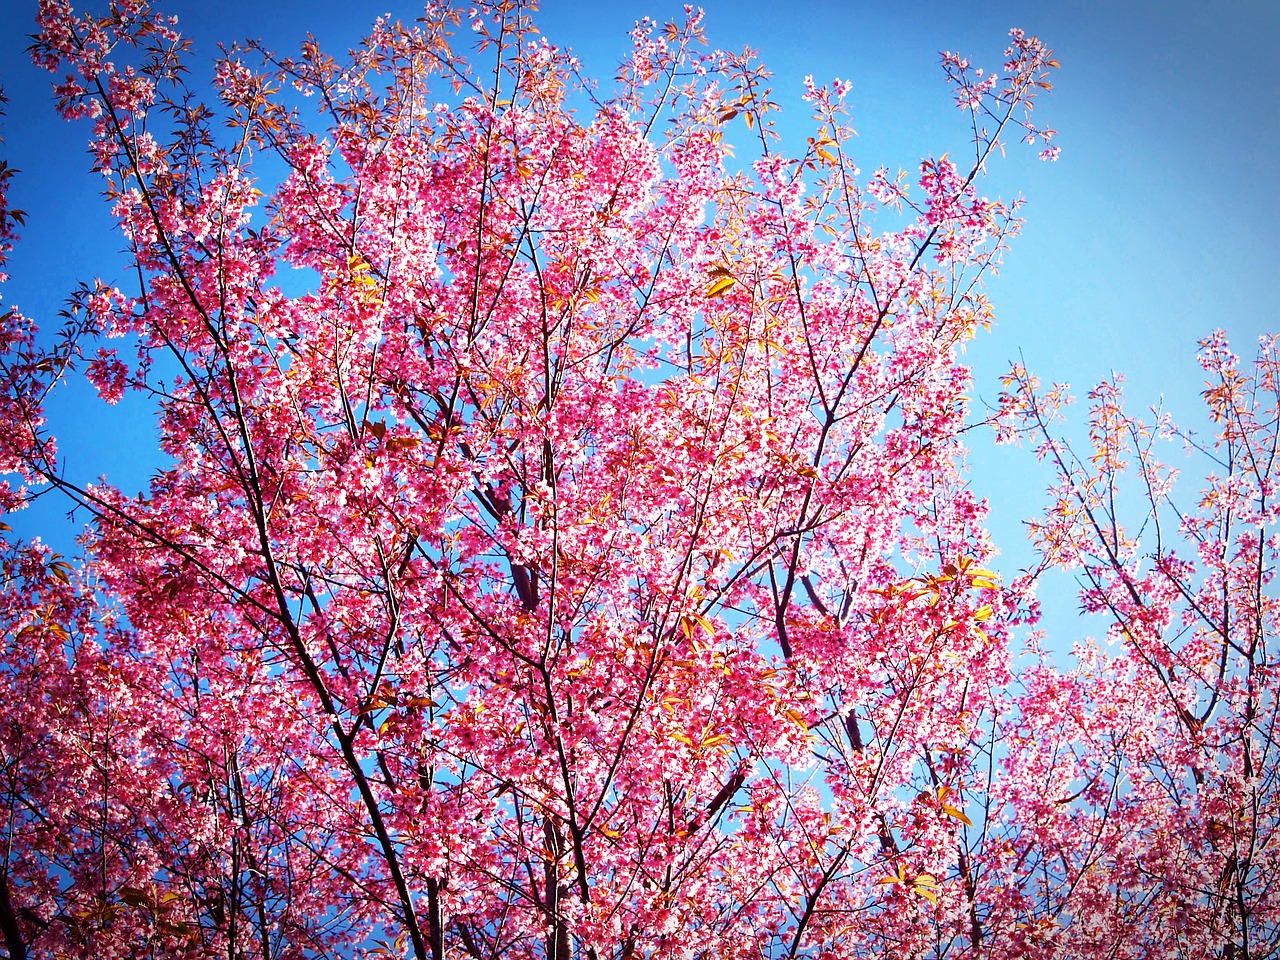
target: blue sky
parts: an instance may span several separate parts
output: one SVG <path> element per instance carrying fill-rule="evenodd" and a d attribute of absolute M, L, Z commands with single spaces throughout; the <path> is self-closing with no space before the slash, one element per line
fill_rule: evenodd
<path fill-rule="evenodd" d="M 754 46 L 774 72 L 774 96 L 784 107 L 783 140 L 799 147 L 810 133 L 799 97 L 802 76 L 852 79 L 858 162 L 867 173 L 882 164 L 914 170 L 920 156 L 967 152 L 964 118 L 951 104 L 937 61 L 942 48 L 965 53 L 976 63 L 999 67 L 1007 29 L 1018 25 L 1049 42 L 1063 65 L 1052 93 L 1037 110 L 1038 119 L 1060 131 L 1061 161 L 1041 165 L 1029 150 L 1012 149 L 984 190 L 991 195 L 1027 197 L 1027 225 L 989 289 L 1000 325 L 971 349 L 979 396 L 994 398 L 999 374 L 1020 351 L 1043 380 L 1069 381 L 1078 396 L 1113 369 L 1125 372 L 1131 404 L 1143 408 L 1161 398 L 1177 418 L 1198 424 L 1199 370 L 1193 359 L 1196 339 L 1218 325 L 1228 330 L 1239 353 L 1250 356 L 1256 336 L 1278 327 L 1273 292 L 1280 207 L 1280 87 L 1273 58 L 1280 47 L 1280 4 L 1270 0 L 1151 2 L 1144 0 L 905 2 L 866 0 L 787 3 L 707 2 L 707 36 L 718 47 Z M 18 170 L 10 200 L 31 218 L 10 264 L 3 300 L 52 328 L 63 301 L 80 280 L 123 280 L 119 248 L 84 149 L 86 130 L 55 119 L 47 75 L 30 66 L 25 51 L 35 0 L 0 0 L 0 82 L 10 100 L 3 123 L 4 157 Z M 198 68 L 207 71 L 218 42 L 255 35 L 277 49 L 293 50 L 308 30 L 331 50 L 345 50 L 380 11 L 411 19 L 421 9 L 413 4 L 285 0 L 248 5 L 183 0 L 166 4 L 195 42 Z M 154 430 L 140 401 L 128 401 L 109 413 L 65 390 L 50 412 L 71 476 L 82 481 L 102 474 L 131 492 L 154 468 Z M 627 45 L 626 30 L 639 16 L 678 16 L 678 3 L 550 0 L 536 19 L 551 42 L 574 48 L 591 74 L 608 80 Z M 1019 522 L 1036 510 L 1049 475 L 1027 450 L 993 449 L 985 437 L 974 436 L 974 486 L 993 500 L 992 526 L 1010 569 L 1029 561 Z M 9 519 L 18 532 L 69 545 L 64 504 L 52 503 Z M 1067 584 L 1053 600 L 1074 609 Z"/>

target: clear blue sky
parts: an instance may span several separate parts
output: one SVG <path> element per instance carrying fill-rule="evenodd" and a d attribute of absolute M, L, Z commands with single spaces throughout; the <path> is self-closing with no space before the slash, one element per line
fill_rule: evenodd
<path fill-rule="evenodd" d="M 1279 326 L 1274 303 L 1280 200 L 1280 86 L 1274 61 L 1280 46 L 1280 4 L 1272 0 L 1084 0 L 928 2 L 857 0 L 788 3 L 715 1 L 706 4 L 708 38 L 719 47 L 754 46 L 774 72 L 774 93 L 790 117 L 783 134 L 798 146 L 809 133 L 799 95 L 802 76 L 852 79 L 859 163 L 866 172 L 882 164 L 913 169 L 920 156 L 967 149 L 963 117 L 951 104 L 937 64 L 937 51 L 950 48 L 997 68 L 1008 28 L 1017 25 L 1047 40 L 1063 63 L 1053 92 L 1037 111 L 1041 121 L 1060 130 L 1061 161 L 1043 165 L 1015 148 L 985 191 L 1028 198 L 1027 225 L 998 277 L 989 284 L 1000 326 L 971 349 L 980 396 L 994 397 L 998 374 L 1020 350 L 1043 380 L 1068 380 L 1078 395 L 1113 369 L 1126 372 L 1131 403 L 1145 407 L 1161 397 L 1179 418 L 1196 419 L 1200 375 L 1193 359 L 1196 339 L 1217 325 L 1228 329 L 1240 354 L 1250 355 L 1255 337 Z M 57 121 L 50 106 L 49 77 L 30 66 L 25 51 L 35 0 L 0 0 L 0 81 L 10 100 L 4 124 L 4 157 L 19 170 L 10 200 L 29 213 L 30 222 L 11 261 L 3 300 L 53 328 L 61 303 L 79 280 L 121 280 L 121 258 L 84 149 L 86 130 Z M 217 43 L 252 35 L 288 51 L 310 30 L 330 49 L 345 50 L 380 11 L 411 19 L 420 11 L 414 4 L 281 0 L 250 5 L 186 0 L 170 3 L 206 70 Z M 54 405 L 52 417 L 72 477 L 83 480 L 104 474 L 130 492 L 143 484 L 154 464 L 154 428 L 136 400 L 107 415 L 98 404 L 86 414 L 73 389 Z M 609 78 L 627 45 L 626 30 L 637 17 L 673 18 L 680 6 L 672 2 L 549 0 L 536 19 L 551 42 L 574 48 L 592 75 Z M 994 503 L 992 525 L 1010 568 L 1028 562 L 1019 521 L 1036 510 L 1047 475 L 1028 451 L 993 450 L 985 438 L 974 437 L 974 483 Z M 67 544 L 62 503 L 10 519 L 19 532 Z"/>

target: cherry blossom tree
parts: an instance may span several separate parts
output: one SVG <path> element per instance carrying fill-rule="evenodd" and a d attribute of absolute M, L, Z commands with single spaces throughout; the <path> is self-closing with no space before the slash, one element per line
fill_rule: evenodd
<path fill-rule="evenodd" d="M 1272 585 L 1277 557 L 1276 452 L 1280 435 L 1279 342 L 1266 336 L 1251 367 L 1243 367 L 1221 331 L 1202 341 L 1199 359 L 1207 378 L 1204 396 L 1214 435 L 1207 441 L 1179 430 L 1166 415 L 1147 422 L 1124 413 L 1119 380 L 1101 384 L 1089 394 L 1087 455 L 1077 454 L 1054 427 L 1066 398 L 1062 386 L 1041 393 L 1036 379 L 1019 366 L 1008 375 L 1000 413 L 1005 436 L 1031 435 L 1059 478 L 1048 511 L 1032 528 L 1045 565 L 1078 570 L 1083 610 L 1108 618 L 1107 648 L 1094 644 L 1076 650 L 1076 668 L 1064 673 L 1046 663 L 1031 672 L 1007 767 L 1025 777 L 1019 791 L 1040 789 L 1040 799 L 1009 797 L 1020 847 L 1027 832 L 1056 837 L 1053 847 L 1031 853 L 1063 888 L 1055 895 L 1067 915 L 1098 926 L 1085 943 L 1110 950 L 1108 925 L 1136 924 L 1149 956 L 1273 957 L 1280 948 L 1274 873 L 1280 848 L 1277 776 L 1276 596 Z M 1182 503 L 1175 495 L 1176 471 L 1160 461 L 1158 443 L 1178 438 L 1207 463 L 1198 502 Z"/>
<path fill-rule="evenodd" d="M 711 50 L 692 9 L 680 23 L 639 22 L 614 95 L 604 99 L 514 1 L 429 9 L 412 27 L 386 19 L 341 63 L 307 40 L 294 58 L 248 44 L 223 53 L 211 99 L 186 74 L 193 55 L 171 18 L 135 0 L 97 16 L 42 0 L 34 56 L 58 76 L 58 110 L 91 126 L 93 154 L 132 262 L 132 286 L 84 285 L 51 339 L 15 309 L 4 314 L 0 451 L 6 510 L 50 484 L 90 512 L 82 560 L 68 561 L 38 543 L 6 542 L 0 607 L 6 638 L 0 706 L 0 928 L 10 957 L 554 957 L 1270 957 L 1280 948 L 1274 875 L 1276 809 L 1273 483 L 1278 423 L 1274 342 L 1247 371 L 1217 336 L 1204 345 L 1216 437 L 1197 448 L 1216 463 L 1200 503 L 1179 509 L 1155 444 L 1177 430 L 1124 415 L 1115 384 L 1092 394 L 1089 453 L 1076 457 L 1055 419 L 1066 394 L 1013 369 L 995 419 L 1004 439 L 1030 436 L 1059 477 L 1051 508 L 1035 529 L 1044 563 L 1079 570 L 1087 607 L 1110 618 L 1109 646 L 1082 645 L 1069 666 L 1015 652 L 1036 620 L 1035 571 L 1001 573 L 963 467 L 970 376 L 961 349 L 992 317 L 980 283 L 1018 227 L 1016 206 L 983 197 L 980 178 L 1010 139 L 1057 151 L 1030 111 L 1057 64 L 1041 41 L 1013 30 L 1001 69 L 983 72 L 953 53 L 941 61 L 973 143 L 921 162 L 917 177 L 860 173 L 849 154 L 848 84 L 807 85 L 814 135 L 789 153 L 776 136 L 768 74 L 752 55 Z M 107 404 L 140 390 L 157 409 L 162 465 L 142 496 L 79 480 L 65 469 L 41 411 L 49 389 L 83 372 Z"/>

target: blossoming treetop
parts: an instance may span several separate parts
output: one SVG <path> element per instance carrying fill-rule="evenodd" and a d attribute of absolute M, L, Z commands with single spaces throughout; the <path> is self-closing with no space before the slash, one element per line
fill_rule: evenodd
<path fill-rule="evenodd" d="M 290 59 L 249 44 L 219 60 L 214 104 L 187 85 L 188 47 L 169 18 L 136 0 L 96 17 L 44 0 L 34 54 L 59 76 L 59 110 L 92 123 L 93 150 L 135 269 L 133 287 L 86 286 L 51 348 L 19 312 L 5 314 L 0 463 L 27 483 L 54 483 L 94 515 L 82 565 L 12 542 L 4 555 L 5 697 L 0 699 L 0 797 L 6 812 L 0 926 L 11 955 L 544 957 L 1263 956 L 1277 944 L 1270 866 L 1275 856 L 1274 709 L 1271 468 L 1276 427 L 1273 346 L 1251 375 L 1214 339 L 1205 350 L 1227 459 L 1204 501 L 1144 554 L 1108 494 L 1128 467 L 1143 481 L 1153 520 L 1170 502 L 1150 437 L 1103 388 L 1092 412 L 1094 452 L 1077 460 L 1052 434 L 1053 396 L 1015 369 L 999 415 L 1006 434 L 1035 433 L 1061 474 L 1060 497 L 1039 529 L 1046 563 L 1080 567 L 1089 603 L 1113 616 L 1119 648 L 1084 650 L 1072 669 L 1011 660 L 1011 629 L 1034 619 L 1033 574 L 1002 577 L 961 466 L 969 376 L 958 352 L 991 318 L 979 282 L 1017 226 L 1014 209 L 980 194 L 981 173 L 1007 139 L 1051 140 L 1029 114 L 1055 63 L 1039 40 L 1014 31 L 1000 72 L 945 53 L 942 64 L 974 132 L 968 160 L 925 159 L 916 184 L 880 171 L 864 180 L 847 153 L 846 85 L 808 86 L 814 134 L 798 153 L 778 146 L 767 74 L 752 58 L 705 49 L 700 18 L 638 24 L 614 97 L 598 101 L 516 2 L 429 10 L 412 28 L 384 19 L 344 64 L 307 43 Z M 154 398 L 166 463 L 142 497 L 64 475 L 41 410 L 48 388 L 81 367 L 108 404 L 135 388 Z M 753 138 L 751 165 L 731 162 L 727 131 Z M 303 293 L 276 277 L 283 266 L 312 278 Z M 5 507 L 20 507 L 27 488 L 8 486 Z"/>

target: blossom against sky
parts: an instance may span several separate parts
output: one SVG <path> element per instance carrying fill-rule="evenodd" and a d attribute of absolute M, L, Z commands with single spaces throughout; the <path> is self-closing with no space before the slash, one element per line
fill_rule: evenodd
<path fill-rule="evenodd" d="M 1201 376 L 1193 358 L 1196 340 L 1222 326 L 1246 357 L 1259 334 L 1277 325 L 1271 295 L 1280 177 L 1280 85 L 1271 61 L 1280 38 L 1280 8 L 1266 0 L 1235 0 L 1224 4 L 1084 1 L 897 4 L 888 0 L 794 4 L 719 1 L 706 4 L 708 39 L 723 48 L 755 47 L 773 72 L 774 96 L 782 104 L 783 149 L 800 147 L 812 132 L 801 97 L 804 77 L 849 79 L 859 141 L 852 147 L 866 175 L 882 165 L 914 172 L 921 157 L 972 149 L 937 62 L 939 51 L 951 50 L 998 68 L 1008 28 L 1016 25 L 1047 40 L 1062 63 L 1053 92 L 1040 106 L 1042 122 L 1061 131 L 1062 160 L 1040 165 L 1030 150 L 1017 150 L 995 167 L 987 192 L 1027 198 L 1025 228 L 989 289 L 999 326 L 972 346 L 979 398 L 993 400 L 999 375 L 1019 353 L 1044 380 L 1070 381 L 1078 396 L 1114 369 L 1125 372 L 1131 404 L 1146 406 L 1160 397 L 1178 418 L 1195 422 Z M 9 99 L 3 126 L 5 158 L 20 171 L 11 198 L 29 217 L 2 296 L 50 330 L 75 284 L 100 277 L 122 284 L 120 246 L 84 148 L 87 130 L 60 122 L 52 111 L 49 76 L 31 65 L 25 51 L 35 3 L 0 0 L 0 81 Z M 168 4 L 209 65 L 221 43 L 250 35 L 289 51 L 310 31 L 326 46 L 345 50 L 385 8 L 407 20 L 417 15 L 415 5 L 292 0 L 246 6 L 184 1 Z M 108 422 L 80 418 L 76 388 L 64 391 L 51 410 L 70 473 L 88 480 L 103 473 L 127 490 L 147 482 L 155 431 L 142 398 L 127 397 Z M 675 3 L 550 1 L 536 17 L 549 41 L 575 49 L 587 75 L 608 78 L 625 50 L 629 24 L 645 14 L 661 20 L 680 13 Z M 992 500 L 995 537 L 1013 565 L 1027 560 L 1018 523 L 1036 510 L 1046 478 L 1027 451 L 994 450 L 985 435 L 973 435 L 975 486 Z M 20 531 L 49 538 L 65 506 L 53 503 L 14 521 Z"/>

